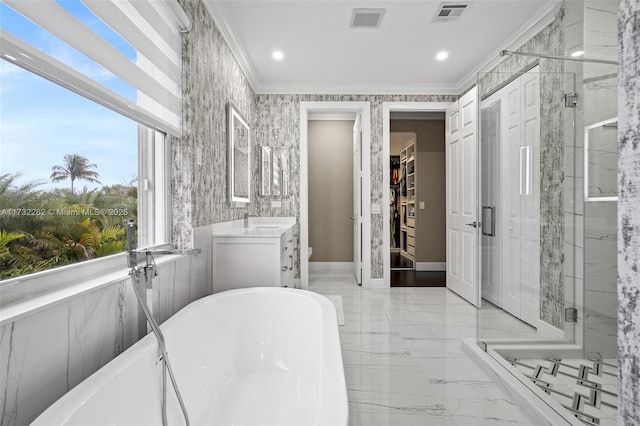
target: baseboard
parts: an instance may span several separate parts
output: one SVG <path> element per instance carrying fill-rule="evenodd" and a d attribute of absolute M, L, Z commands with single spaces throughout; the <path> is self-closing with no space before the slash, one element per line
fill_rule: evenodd
<path fill-rule="evenodd" d="M 536 385 L 519 372 L 498 354 L 490 348 L 486 353 L 471 339 L 463 339 L 462 346 L 464 353 L 475 361 L 495 380 L 504 386 L 512 400 L 527 414 L 536 425 L 563 426 L 585 426 L 582 422 L 568 413 L 559 403 L 546 394 Z"/>
<path fill-rule="evenodd" d="M 353 271 L 354 266 L 353 262 L 309 262 L 309 272 L 335 271 Z"/>
<path fill-rule="evenodd" d="M 416 271 L 446 271 L 446 262 L 417 262 L 416 261 L 415 266 Z"/>

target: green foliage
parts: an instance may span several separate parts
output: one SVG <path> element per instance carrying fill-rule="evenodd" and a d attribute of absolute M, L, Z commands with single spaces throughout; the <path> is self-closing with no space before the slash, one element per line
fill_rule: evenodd
<path fill-rule="evenodd" d="M 0 280 L 32 273 L 85 260 L 111 255 L 125 250 L 125 236 L 124 219 L 135 219 L 137 215 L 137 189 L 134 181 L 129 185 L 104 186 L 100 189 L 89 190 L 85 187 L 79 192 L 67 189 L 40 190 L 41 182 L 34 181 L 23 184 L 17 184 L 20 174 L 0 174 Z"/>
<path fill-rule="evenodd" d="M 77 154 L 68 154 L 64 156 L 64 166 L 53 166 L 50 178 L 53 182 L 57 182 L 69 179 L 71 183 L 71 193 L 74 194 L 74 184 L 75 180 L 85 180 L 96 183 L 100 183 L 98 173 L 89 169 L 98 168 L 96 164 L 89 163 L 88 159 Z"/>

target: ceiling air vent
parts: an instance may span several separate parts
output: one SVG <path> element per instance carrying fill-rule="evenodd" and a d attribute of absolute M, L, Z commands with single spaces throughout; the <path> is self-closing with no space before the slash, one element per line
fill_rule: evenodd
<path fill-rule="evenodd" d="M 353 28 L 378 28 L 380 25 L 386 9 L 367 9 L 357 8 L 353 9 L 351 18 L 350 27 Z"/>
<path fill-rule="evenodd" d="M 459 19 L 462 15 L 469 7 L 469 3 L 442 3 L 438 8 L 435 16 L 431 22 L 443 22 L 455 20 Z"/>

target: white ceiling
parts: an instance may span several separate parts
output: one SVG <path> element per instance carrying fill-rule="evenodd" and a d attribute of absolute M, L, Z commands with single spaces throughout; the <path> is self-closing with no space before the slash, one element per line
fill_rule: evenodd
<path fill-rule="evenodd" d="M 257 93 L 457 93 L 469 83 L 481 66 L 497 56 L 500 50 L 510 47 L 558 4 L 558 0 L 474 0 L 459 20 L 447 22 L 431 22 L 441 1 L 396 1 L 264 0 L 203 0 Z M 349 27 L 353 8 L 382 8 L 386 10 L 381 26 L 377 29 L 353 29 Z M 439 63 L 434 56 L 441 50 L 449 51 L 449 59 Z M 271 57 L 273 50 L 282 50 L 285 59 L 278 62 Z"/>

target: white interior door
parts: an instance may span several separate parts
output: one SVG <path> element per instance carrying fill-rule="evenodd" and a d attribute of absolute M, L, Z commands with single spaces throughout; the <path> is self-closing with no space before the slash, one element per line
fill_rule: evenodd
<path fill-rule="evenodd" d="M 537 326 L 539 317 L 540 245 L 540 111 L 539 76 L 537 70 L 532 70 L 505 87 L 503 99 L 506 107 L 506 136 L 503 147 L 502 165 L 503 183 L 502 187 L 503 211 L 503 309 L 533 326 Z"/>
<path fill-rule="evenodd" d="M 524 156 L 522 175 L 523 175 L 523 193 L 521 200 L 521 319 L 537 327 L 539 318 L 540 249 L 540 104 L 539 75 L 537 71 L 529 72 L 521 77 L 521 98 L 522 140 Z"/>
<path fill-rule="evenodd" d="M 504 88 L 506 103 L 506 126 L 507 136 L 504 142 L 502 163 L 504 180 L 502 185 L 504 206 L 503 212 L 504 216 L 503 245 L 504 250 L 503 255 L 504 274 L 503 279 L 503 309 L 517 317 L 521 316 L 521 289 L 520 218 L 522 183 L 521 168 L 525 153 L 521 148 L 520 86 L 518 79 Z"/>
<path fill-rule="evenodd" d="M 478 258 L 478 237 L 479 233 L 477 211 L 477 91 L 474 87 L 447 110 L 446 137 L 447 177 L 446 193 L 447 225 L 447 287 L 474 305 L 479 307 Z"/>
<path fill-rule="evenodd" d="M 353 129 L 353 192 L 354 196 L 353 203 L 353 236 L 354 242 L 353 246 L 354 252 L 354 258 L 353 262 L 354 268 L 354 274 L 358 284 L 362 284 L 362 165 L 362 142 L 361 119 L 361 114 L 357 114 Z"/>

